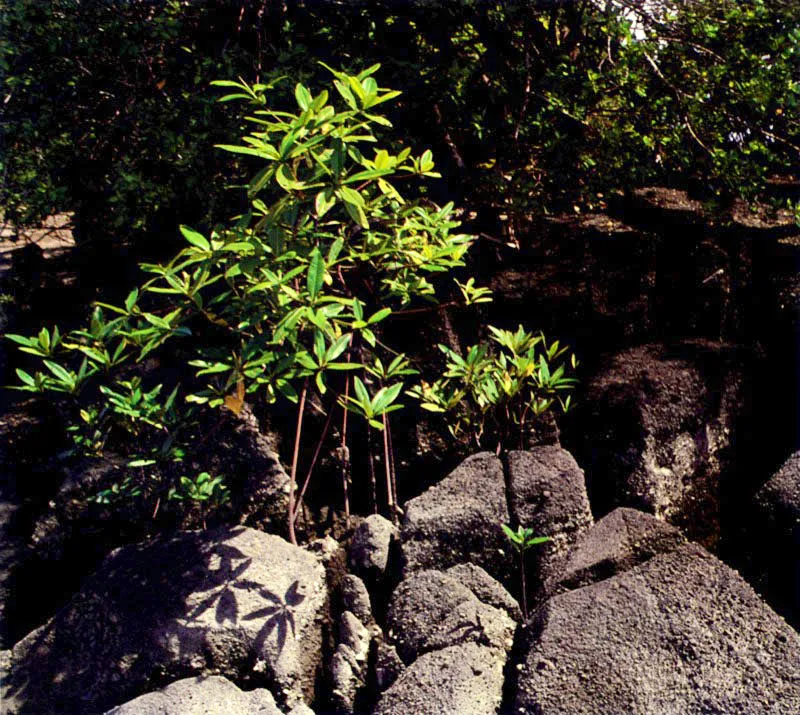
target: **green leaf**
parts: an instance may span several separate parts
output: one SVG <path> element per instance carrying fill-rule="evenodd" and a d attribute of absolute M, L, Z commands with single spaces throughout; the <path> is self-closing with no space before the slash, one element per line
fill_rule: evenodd
<path fill-rule="evenodd" d="M 21 381 L 27 385 L 34 387 L 36 386 L 36 382 L 34 378 L 29 374 L 23 370 L 17 368 L 15 372 Z"/>
<path fill-rule="evenodd" d="M 302 83 L 298 83 L 295 88 L 295 97 L 299 107 L 304 111 L 307 111 L 312 102 L 312 98 L 307 88 Z"/>
<path fill-rule="evenodd" d="M 307 276 L 307 286 L 309 294 L 312 299 L 316 298 L 323 285 L 326 270 L 325 261 L 318 247 L 315 247 L 309 255 L 309 264 Z"/>
<path fill-rule="evenodd" d="M 207 239 L 199 233 L 186 226 L 181 225 L 180 230 L 186 240 L 191 244 L 204 251 L 211 251 L 211 245 Z"/>
<path fill-rule="evenodd" d="M 349 345 L 352 337 L 350 334 L 345 334 L 336 340 L 328 349 L 325 355 L 326 362 L 330 363 L 342 355 Z"/>
<path fill-rule="evenodd" d="M 128 462 L 126 466 L 131 467 L 143 467 L 155 465 L 157 463 L 156 460 L 150 459 L 137 459 L 132 461 Z"/>
<path fill-rule="evenodd" d="M 353 381 L 354 389 L 357 397 L 361 403 L 368 406 L 371 402 L 368 392 L 364 384 L 361 379 L 357 376 L 355 376 Z"/>
<path fill-rule="evenodd" d="M 368 319 L 367 324 L 372 325 L 382 321 L 392 313 L 392 309 L 387 307 L 382 309 L 381 309 L 375 313 Z"/>
<path fill-rule="evenodd" d="M 43 362 L 53 374 L 57 378 L 70 386 L 74 384 L 74 376 L 72 375 L 60 365 L 48 360 L 44 360 Z"/>

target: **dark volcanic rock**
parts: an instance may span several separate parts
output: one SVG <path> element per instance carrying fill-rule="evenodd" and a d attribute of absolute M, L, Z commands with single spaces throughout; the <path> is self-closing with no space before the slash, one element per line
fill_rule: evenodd
<path fill-rule="evenodd" d="M 756 511 L 753 522 L 754 532 L 752 542 L 756 544 L 755 562 L 760 574 L 760 585 L 768 595 L 770 602 L 796 626 L 800 626 L 800 452 L 795 452 L 781 468 L 758 492 L 755 497 Z"/>
<path fill-rule="evenodd" d="M 442 481 L 407 503 L 401 534 L 401 544 L 405 574 L 424 569 L 445 569 L 459 563 L 476 563 L 500 581 L 507 582 L 512 569 L 512 557 L 500 525 L 509 521 L 504 473 L 501 461 L 491 453 L 485 452 L 471 456 Z"/>
<path fill-rule="evenodd" d="M 639 566 L 598 583 L 553 597 L 536 613 L 531 624 L 534 637 L 520 673 L 514 712 L 541 715 L 596 715 L 603 712 L 636 715 L 778 714 L 800 712 L 800 637 L 776 614 L 770 610 L 738 575 L 699 546 L 688 543 L 668 553 L 659 554 Z"/>
<path fill-rule="evenodd" d="M 516 624 L 506 612 L 481 602 L 475 594 L 453 577 L 437 571 L 424 571 L 414 574 L 400 584 L 393 594 L 387 619 L 388 635 L 393 637 L 401 658 L 408 664 L 423 653 L 466 642 L 474 642 L 503 650 L 509 650 L 513 644 L 513 637 Z"/>
<path fill-rule="evenodd" d="M 602 514 L 617 506 L 628 506 L 649 512 L 679 527 L 690 538 L 714 548 L 719 538 L 719 515 L 722 484 L 720 478 L 731 465 L 731 449 L 737 438 L 737 422 L 747 409 L 747 385 L 744 353 L 732 347 L 714 343 L 689 342 L 672 346 L 648 345 L 615 354 L 588 386 L 586 402 L 589 412 L 585 427 L 586 453 L 590 456 L 589 473 L 590 495 L 595 512 Z"/>
<path fill-rule="evenodd" d="M 447 570 L 445 574 L 454 579 L 474 593 L 479 600 L 486 604 L 505 611 L 515 621 L 521 621 L 521 613 L 519 605 L 515 598 L 497 581 L 493 578 L 482 568 L 474 564 L 459 564 Z"/>
<path fill-rule="evenodd" d="M 120 549 L 111 555 L 71 601 L 49 621 L 17 644 L 12 651 L 11 671 L 4 693 L 5 713 L 95 713 L 145 692 L 153 682 L 193 675 L 222 674 L 243 682 L 268 686 L 281 701 L 289 704 L 313 697 L 321 659 L 322 631 L 328 605 L 324 569 L 313 555 L 275 536 L 240 527 L 209 532 L 185 532 L 175 537 Z"/>
<path fill-rule="evenodd" d="M 143 695 L 109 711 L 106 715 L 282 715 L 277 707 L 270 691 L 263 689 L 244 692 L 226 678 L 219 676 L 210 676 L 184 679 L 176 682 L 159 691 Z"/>
<path fill-rule="evenodd" d="M 570 590 L 588 585 L 628 570 L 660 553 L 672 551 L 686 541 L 683 535 L 675 528 L 649 514 L 628 508 L 620 507 L 604 517 L 583 533 L 569 553 L 560 570 L 548 585 L 547 592 Z"/>
<path fill-rule="evenodd" d="M 569 549 L 582 532 L 593 523 L 583 472 L 568 451 L 556 446 L 541 446 L 528 451 L 513 451 L 508 454 L 510 505 L 512 519 L 523 526 L 532 528 L 537 536 L 548 536 L 551 540 L 536 549 L 531 555 L 536 581 L 540 585 L 555 572 Z"/>
<path fill-rule="evenodd" d="M 355 573 L 373 584 L 382 580 L 386 571 L 390 558 L 392 544 L 398 536 L 398 529 L 387 519 L 374 513 L 360 523 L 353 534 L 349 555 L 350 567 Z"/>
<path fill-rule="evenodd" d="M 9 630 L 13 623 L 13 609 L 20 606 L 15 601 L 15 589 L 17 572 L 29 559 L 29 553 L 24 542 L 15 532 L 14 521 L 19 509 L 19 505 L 0 499 L 0 649 L 10 647 L 14 644 L 9 637 Z"/>
<path fill-rule="evenodd" d="M 404 671 L 393 685 L 383 694 L 374 711 L 374 715 L 494 715 L 500 707 L 502 697 L 505 651 L 470 643 L 465 643 L 422 655 Z"/>

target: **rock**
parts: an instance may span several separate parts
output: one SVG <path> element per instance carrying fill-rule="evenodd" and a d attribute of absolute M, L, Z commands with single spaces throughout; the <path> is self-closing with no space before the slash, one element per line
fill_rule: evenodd
<path fill-rule="evenodd" d="M 542 715 L 595 715 L 600 712 L 651 715 L 698 715 L 710 713 L 745 713 L 752 715 L 800 712 L 800 636 L 764 604 L 741 577 L 696 544 L 685 544 L 670 552 L 660 554 L 627 571 L 594 584 L 552 597 L 535 615 L 531 627 L 535 635 L 520 672 L 514 712 Z"/>
<path fill-rule="evenodd" d="M 314 711 L 304 703 L 298 703 L 289 713 L 289 715 L 315 715 Z"/>
<path fill-rule="evenodd" d="M 465 586 L 452 577 L 440 572 L 429 570 L 414 574 L 400 584 L 392 596 L 387 621 L 388 634 L 394 638 L 398 653 L 407 664 L 426 652 L 466 642 L 473 642 L 502 650 L 511 650 L 516 625 L 506 612 L 483 603 Z"/>
<path fill-rule="evenodd" d="M 521 612 L 518 602 L 500 583 L 493 578 L 482 568 L 473 564 L 459 564 L 447 570 L 445 574 L 468 588 L 481 602 L 504 611 L 515 621 L 521 621 Z"/>
<path fill-rule="evenodd" d="M 756 503 L 763 510 L 772 529 L 790 539 L 800 531 L 800 450 L 788 458 L 777 473 L 759 490 L 756 496 Z"/>
<path fill-rule="evenodd" d="M 339 585 L 341 605 L 343 611 L 351 611 L 365 626 L 374 622 L 369 593 L 362 579 L 352 574 L 346 574 L 342 579 Z"/>
<path fill-rule="evenodd" d="M 374 671 L 375 679 L 378 692 L 382 692 L 392 685 L 404 671 L 406 667 L 400 658 L 395 647 L 381 639 L 377 641 Z"/>
<path fill-rule="evenodd" d="M 630 569 L 658 554 L 672 551 L 685 542 L 683 535 L 675 528 L 649 514 L 624 507 L 620 507 L 604 517 L 582 534 L 571 550 L 563 565 L 547 588 L 548 592 L 571 590 L 599 581 Z"/>
<path fill-rule="evenodd" d="M 369 631 L 352 612 L 346 611 L 340 616 L 338 646 L 331 663 L 332 690 L 331 699 L 338 712 L 351 713 L 355 711 L 358 693 L 366 684 L 368 660 L 370 652 L 371 637 Z"/>
<path fill-rule="evenodd" d="M 505 657 L 504 651 L 472 643 L 465 643 L 422 655 L 414 662 L 381 697 L 374 711 L 374 715 L 437 715 L 449 714 L 468 715 L 494 715 L 501 706 Z"/>
<path fill-rule="evenodd" d="M 325 571 L 314 556 L 278 537 L 242 527 L 204 532 L 184 532 L 174 537 L 116 550 L 55 617 L 14 646 L 5 702 L 8 713 L 82 713 L 98 711 L 147 691 L 152 682 L 188 675 L 221 674 L 255 686 L 268 686 L 283 704 L 291 705 L 302 699 L 312 700 L 321 659 L 322 632 L 328 604 Z"/>
<path fill-rule="evenodd" d="M 593 521 L 583 473 L 570 453 L 557 446 L 541 446 L 528 451 L 513 451 L 508 454 L 509 485 L 511 518 L 514 522 L 533 529 L 536 536 L 550 536 L 550 541 L 536 548 L 530 558 L 536 578 L 536 584 L 540 586 L 551 575 L 578 537 Z"/>
<path fill-rule="evenodd" d="M 8 501 L 0 500 L 0 649 L 9 647 L 13 645 L 9 632 L 14 624 L 14 609 L 19 607 L 15 597 L 15 588 L 17 575 L 29 560 L 29 552 L 23 540 L 15 533 L 14 524 L 15 517 L 19 509 L 19 505 Z"/>
<path fill-rule="evenodd" d="M 277 440 L 273 433 L 262 431 L 256 417 L 249 408 L 245 408 L 236 420 L 232 420 L 227 430 L 231 435 L 220 440 L 216 456 L 227 474 L 237 471 L 244 476 L 243 501 L 241 509 L 241 522 L 267 531 L 284 535 L 287 529 L 286 518 L 288 507 L 289 479 L 279 458 Z"/>
<path fill-rule="evenodd" d="M 374 583 L 382 580 L 388 566 L 393 540 L 397 538 L 398 530 L 391 522 L 379 515 L 373 514 L 366 518 L 356 529 L 352 541 L 350 551 L 350 565 L 354 572 L 369 582 Z"/>
<path fill-rule="evenodd" d="M 442 481 L 407 503 L 401 535 L 401 545 L 405 575 L 424 569 L 445 569 L 460 563 L 476 563 L 502 582 L 507 582 L 513 567 L 513 559 L 500 525 L 509 521 L 503 466 L 500 460 L 491 453 L 485 452 L 471 456 Z"/>
<path fill-rule="evenodd" d="M 681 529 L 689 537 L 713 549 L 719 540 L 720 478 L 731 463 L 731 449 L 736 439 L 736 422 L 746 411 L 747 395 L 743 352 L 723 344 L 695 341 L 670 346 L 650 345 L 629 349 L 614 355 L 588 386 L 586 402 L 590 410 L 585 428 L 586 452 L 590 456 L 589 477 L 592 504 L 600 515 L 617 506 L 627 506 L 652 513 Z"/>
<path fill-rule="evenodd" d="M 180 680 L 159 691 L 143 695 L 109 711 L 106 715 L 281 715 L 269 690 L 261 689 L 244 692 L 226 678 L 219 676 L 209 676 Z"/>
<path fill-rule="evenodd" d="M 800 627 L 800 450 L 789 458 L 775 475 L 765 483 L 757 493 L 755 499 L 756 510 L 752 541 L 756 546 L 755 564 L 760 572 L 760 584 L 772 604 L 796 627 Z"/>
<path fill-rule="evenodd" d="M 339 639 L 339 643 L 349 648 L 353 654 L 358 663 L 366 663 L 369 653 L 370 639 L 370 635 L 367 629 L 355 615 L 349 611 L 345 611 L 340 618 Z"/>
<path fill-rule="evenodd" d="M 91 460 L 87 459 L 69 471 L 53 499 L 49 502 L 48 509 L 35 522 L 30 541 L 33 549 L 38 557 L 44 560 L 57 561 L 64 559 L 66 550 L 73 539 L 84 529 L 86 524 L 94 520 L 96 529 L 98 520 L 96 516 L 97 508 L 94 503 L 94 498 L 98 492 L 123 481 L 125 461 L 113 459 Z"/>
<path fill-rule="evenodd" d="M 334 654 L 331 664 L 331 688 L 330 699 L 337 713 L 353 713 L 358 690 L 363 684 L 353 663 L 353 659 L 341 645 Z"/>

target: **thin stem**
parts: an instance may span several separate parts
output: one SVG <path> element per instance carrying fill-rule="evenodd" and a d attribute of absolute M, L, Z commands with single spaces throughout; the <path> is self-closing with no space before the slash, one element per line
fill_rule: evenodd
<path fill-rule="evenodd" d="M 330 428 L 334 411 L 336 404 L 335 398 L 330 408 L 321 434 L 317 442 L 311 463 L 308 469 L 301 489 L 297 498 L 298 505 L 302 504 L 314 470 L 320 454 L 323 443 L 326 438 Z M 299 509 L 295 508 L 294 522 L 296 523 L 299 513 Z"/>
<path fill-rule="evenodd" d="M 389 449 L 389 453 L 391 464 L 392 493 L 395 507 L 395 511 L 399 516 L 400 510 L 397 492 L 396 467 L 394 455 L 393 445 L 390 422 L 387 414 L 386 419 L 386 428 L 388 437 Z"/>
<path fill-rule="evenodd" d="M 382 414 L 383 428 L 383 439 L 384 461 L 388 507 L 390 512 L 391 519 L 393 523 L 397 523 L 397 517 L 393 495 L 391 465 L 390 452 L 388 436 L 388 426 L 386 413 Z"/>
<path fill-rule="evenodd" d="M 368 423 L 367 425 L 368 459 L 370 479 L 371 493 L 372 509 L 374 514 L 378 514 L 377 497 L 377 485 L 376 478 L 373 455 L 373 440 L 372 429 Z"/>
<path fill-rule="evenodd" d="M 348 523 L 350 518 L 349 490 L 350 470 L 350 462 L 349 453 L 347 445 L 347 434 L 348 412 L 347 406 L 350 388 L 350 377 L 348 372 L 345 377 L 345 397 L 343 405 L 341 450 L 341 470 L 345 517 Z M 351 350 L 347 351 L 347 362 L 351 362 Z"/>
<path fill-rule="evenodd" d="M 296 502 L 295 497 L 297 468 L 299 456 L 299 450 L 302 431 L 302 427 L 305 405 L 308 389 L 308 379 L 306 377 L 302 390 L 297 413 L 296 430 L 290 477 L 290 481 L 288 513 L 288 528 L 290 541 L 293 545 L 297 545 L 297 541 L 295 531 L 295 518 Z"/>
<path fill-rule="evenodd" d="M 527 621 L 528 617 L 527 592 L 525 565 L 524 553 L 521 549 L 519 552 L 520 569 L 522 593 L 522 609 L 524 620 Z"/>

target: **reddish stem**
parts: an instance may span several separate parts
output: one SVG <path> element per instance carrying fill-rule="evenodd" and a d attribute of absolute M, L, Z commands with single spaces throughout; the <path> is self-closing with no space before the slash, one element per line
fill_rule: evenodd
<path fill-rule="evenodd" d="M 394 506 L 389 445 L 388 438 L 388 426 L 385 412 L 382 417 L 383 419 L 383 437 L 384 459 L 386 485 L 388 505 L 392 521 L 396 524 L 397 516 Z"/>
<path fill-rule="evenodd" d="M 304 482 L 297 498 L 298 505 L 302 503 L 311 479 L 314 470 L 320 454 L 322 446 L 327 435 L 331 424 L 336 401 L 334 402 L 329 409 L 326 421 L 321 434 L 318 440 L 312 460 L 305 477 Z M 299 509 L 295 508 L 294 522 L 296 523 L 299 513 Z"/>
<path fill-rule="evenodd" d="M 290 541 L 293 545 L 297 545 L 297 541 L 295 531 L 296 502 L 295 497 L 297 468 L 299 456 L 299 450 L 302 431 L 302 425 L 306 399 L 308 390 L 308 378 L 306 378 L 303 387 L 298 408 L 295 439 L 292 463 L 290 477 L 289 502 L 288 509 L 288 528 Z"/>

